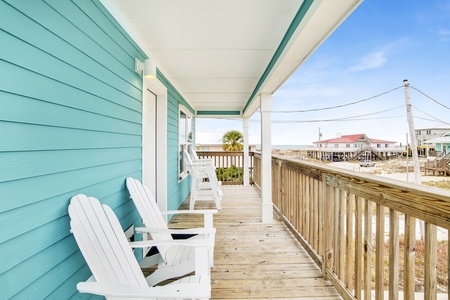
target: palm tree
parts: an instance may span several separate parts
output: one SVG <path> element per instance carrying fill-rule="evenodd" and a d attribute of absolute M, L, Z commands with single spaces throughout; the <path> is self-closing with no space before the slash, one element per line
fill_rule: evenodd
<path fill-rule="evenodd" d="M 223 135 L 222 140 L 222 147 L 224 151 L 242 151 L 243 149 L 243 137 L 242 133 L 237 130 L 230 130 Z"/>

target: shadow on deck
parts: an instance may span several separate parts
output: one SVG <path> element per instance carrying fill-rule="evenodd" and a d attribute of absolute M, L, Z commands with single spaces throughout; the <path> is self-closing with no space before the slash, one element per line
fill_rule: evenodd
<path fill-rule="evenodd" d="M 215 252 L 215 265 L 212 271 L 212 299 L 342 299 L 330 282 L 323 279 L 321 271 L 318 267 L 280 219 L 274 214 L 274 222 L 270 224 L 262 224 L 260 220 L 261 200 L 259 190 L 253 187 L 235 186 L 223 186 L 224 195 L 222 203 L 223 209 L 214 216 L 214 226 L 217 230 Z M 198 227 L 203 222 L 202 218 L 186 216 L 177 216 L 170 221 L 170 228 Z M 214 202 L 197 202 L 196 209 L 215 208 Z M 188 198 L 179 209 L 188 209 L 189 204 Z"/>

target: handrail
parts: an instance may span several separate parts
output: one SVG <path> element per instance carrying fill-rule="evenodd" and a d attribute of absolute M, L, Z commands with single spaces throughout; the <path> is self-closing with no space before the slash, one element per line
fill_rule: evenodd
<path fill-rule="evenodd" d="M 322 269 L 324 277 L 330 280 L 345 299 L 367 299 L 371 299 L 370 295 L 375 294 L 375 299 L 383 299 L 385 292 L 389 293 L 390 299 L 398 299 L 399 286 L 403 286 L 404 299 L 414 299 L 416 281 L 416 274 L 423 273 L 424 299 L 435 299 L 438 290 L 437 271 L 437 226 L 441 227 L 439 232 L 445 231 L 447 239 L 450 226 L 450 191 L 390 179 L 374 175 L 345 170 L 306 161 L 300 161 L 273 156 L 272 163 L 273 192 L 272 196 L 275 209 Z M 425 250 L 424 263 L 415 260 L 416 238 L 416 224 L 424 223 L 424 240 Z M 260 155 L 255 155 L 254 169 L 260 168 Z M 259 178 L 255 176 L 255 184 L 260 185 Z M 448 280 L 448 273 L 444 273 L 444 281 Z M 403 276 L 399 275 L 401 265 Z M 407 254 L 400 255 L 400 251 Z"/>

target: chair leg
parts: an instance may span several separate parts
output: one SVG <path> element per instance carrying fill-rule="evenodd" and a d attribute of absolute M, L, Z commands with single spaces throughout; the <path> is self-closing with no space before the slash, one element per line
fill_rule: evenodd
<path fill-rule="evenodd" d="M 222 209 L 221 204 L 221 202 L 219 198 L 217 198 L 215 199 L 216 207 L 219 211 L 220 210 Z"/>
<path fill-rule="evenodd" d="M 196 191 L 197 193 L 196 187 L 196 183 L 194 178 L 192 181 L 191 187 L 190 198 L 190 203 L 189 208 L 190 210 L 194 210 L 196 198 Z"/>

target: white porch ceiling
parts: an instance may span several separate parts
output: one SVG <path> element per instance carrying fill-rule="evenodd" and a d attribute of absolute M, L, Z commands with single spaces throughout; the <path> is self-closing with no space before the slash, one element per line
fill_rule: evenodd
<path fill-rule="evenodd" d="M 260 93 L 273 93 L 356 7 L 363 0 L 176 0 L 101 0 L 102 3 L 144 51 L 147 55 L 155 60 L 158 68 L 195 110 L 199 116 L 223 115 L 234 116 L 250 115 L 260 106 L 255 100 Z"/>

